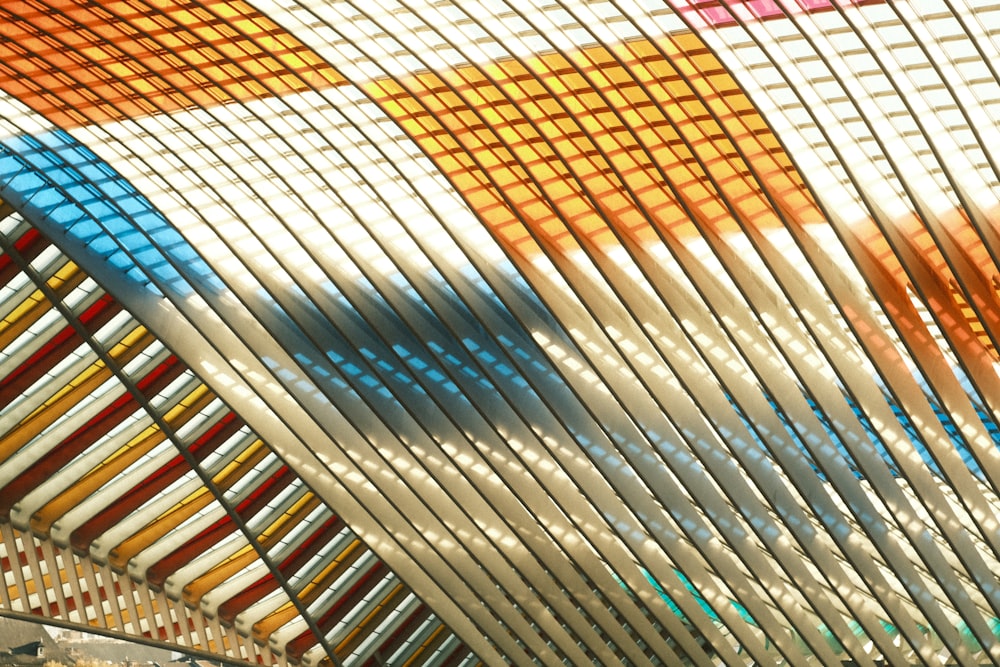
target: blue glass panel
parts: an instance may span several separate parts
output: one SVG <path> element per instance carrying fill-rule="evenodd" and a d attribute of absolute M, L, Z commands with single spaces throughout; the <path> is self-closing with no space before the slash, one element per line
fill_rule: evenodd
<path fill-rule="evenodd" d="M 57 130 L 34 136 L 22 135 L 8 138 L 0 143 L 0 197 L 17 207 L 28 220 L 45 220 L 57 226 L 105 259 L 128 279 L 148 284 L 152 276 L 167 283 L 181 295 L 191 293 L 190 280 L 214 290 L 222 290 L 223 284 L 195 250 L 146 199 L 109 165 L 67 133 Z"/>

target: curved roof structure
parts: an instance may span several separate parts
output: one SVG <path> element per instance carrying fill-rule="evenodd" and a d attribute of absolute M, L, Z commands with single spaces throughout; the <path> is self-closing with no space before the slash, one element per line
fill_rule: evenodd
<path fill-rule="evenodd" d="M 236 663 L 287 665 L 505 665 L 1000 664 L 1000 357 L 1000 170 L 1000 6 L 983 0 L 900 3 L 871 0 L 541 0 L 477 2 L 414 0 L 17 0 L 0 6 L 0 259 L 0 613 L 89 628 Z"/>

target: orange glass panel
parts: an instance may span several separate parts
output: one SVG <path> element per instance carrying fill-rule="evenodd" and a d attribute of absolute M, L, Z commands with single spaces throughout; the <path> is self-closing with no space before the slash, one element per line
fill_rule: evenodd
<path fill-rule="evenodd" d="M 0 8 L 0 88 L 62 127 L 126 118 L 196 106 L 206 106 L 335 85 L 343 81 L 330 65 L 246 2 L 222 0 L 156 2 L 140 0 L 50 0 L 6 2 Z"/>
<path fill-rule="evenodd" d="M 614 48 L 594 47 L 568 55 L 550 54 L 520 62 L 508 61 L 366 84 L 367 91 L 400 123 L 448 175 L 502 243 L 527 258 L 540 251 L 536 242 L 525 243 L 534 233 L 545 246 L 567 254 L 579 248 L 575 237 L 586 237 L 605 249 L 618 243 L 614 229 L 646 242 L 657 239 L 656 229 L 694 234 L 698 226 L 681 224 L 690 217 L 717 233 L 738 230 L 743 223 L 765 228 L 782 224 L 781 215 L 790 212 L 816 220 L 822 219 L 802 182 L 735 81 L 695 35 L 682 35 L 663 44 L 637 41 Z M 454 157 L 464 151 L 473 162 Z"/>

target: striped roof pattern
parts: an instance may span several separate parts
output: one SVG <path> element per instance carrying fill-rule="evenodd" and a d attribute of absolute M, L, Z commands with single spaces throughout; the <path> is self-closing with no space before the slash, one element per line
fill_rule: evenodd
<path fill-rule="evenodd" d="M 413 593 L 204 382 L 71 260 L 15 213 L 4 222 L 5 253 L 0 258 L 5 307 L 2 334 L 3 464 L 0 468 L 4 584 L 3 609 L 99 628 L 131 637 L 156 639 L 193 652 L 258 663 L 308 662 L 307 652 L 316 647 L 355 664 L 379 664 L 376 657 L 399 665 L 435 653 L 450 659 L 470 654 Z"/>
<path fill-rule="evenodd" d="M 434 2 L 427 0 L 19 0 L 0 7 L 0 410 L 0 532 L 4 577 L 0 613 L 38 616 L 239 662 L 285 665 L 644 664 L 1000 664 L 1000 357 L 1000 199 L 1000 6 L 989 2 L 798 0 Z"/>

